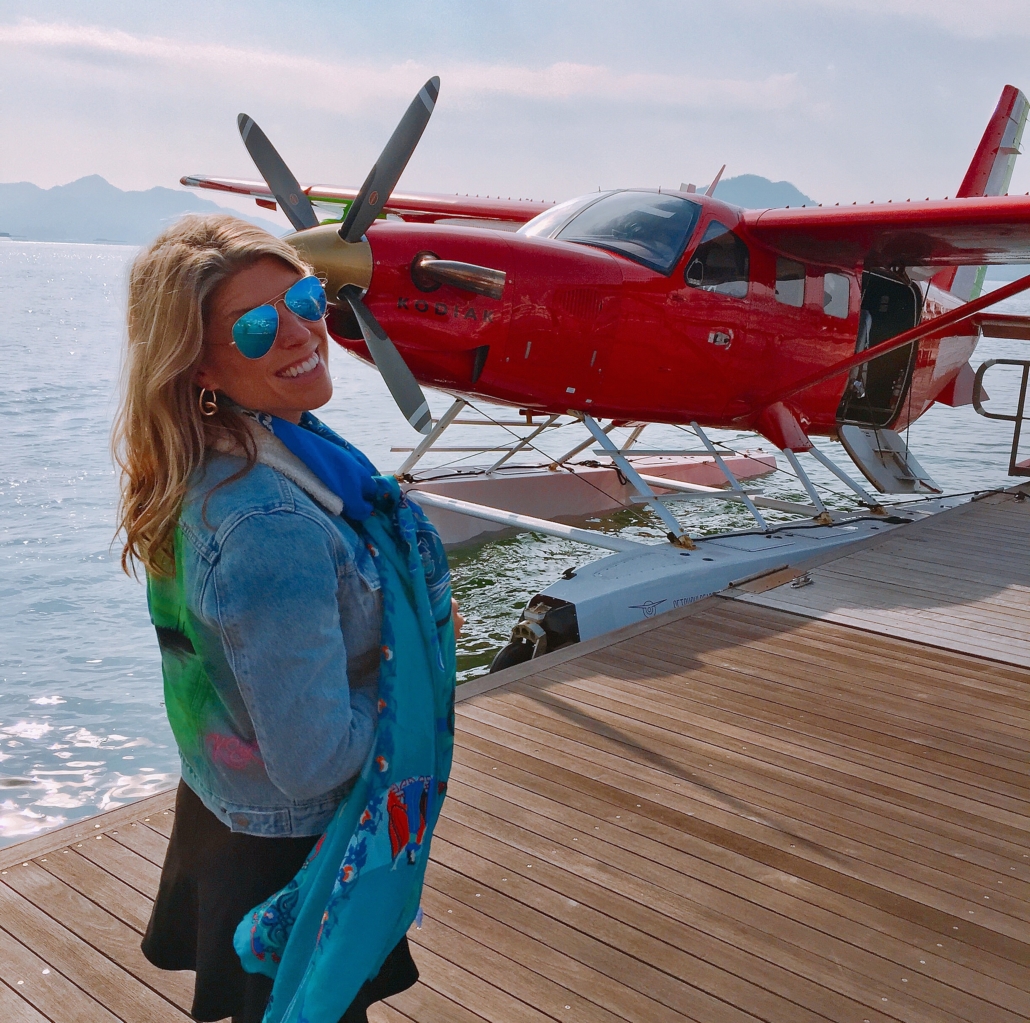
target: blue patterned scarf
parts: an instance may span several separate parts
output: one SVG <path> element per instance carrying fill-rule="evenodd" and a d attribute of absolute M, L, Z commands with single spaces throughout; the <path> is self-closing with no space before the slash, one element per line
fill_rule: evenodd
<path fill-rule="evenodd" d="M 344 502 L 344 514 L 366 542 L 380 574 L 383 602 L 378 722 L 373 746 L 354 786 L 292 882 L 245 917 L 236 930 L 235 947 L 245 970 L 276 979 L 263 1023 L 337 1023 L 365 981 L 375 976 L 417 915 L 432 833 L 445 795 L 453 748 L 455 663 L 449 570 L 440 537 L 415 504 L 406 502 L 395 479 L 377 475 L 369 459 L 308 414 L 299 427 L 267 416 L 259 419 Z"/>

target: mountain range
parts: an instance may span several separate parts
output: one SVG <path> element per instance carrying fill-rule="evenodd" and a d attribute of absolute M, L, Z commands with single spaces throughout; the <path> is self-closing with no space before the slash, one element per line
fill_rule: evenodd
<path fill-rule="evenodd" d="M 740 207 L 752 209 L 775 208 L 789 206 L 816 205 L 816 201 L 803 193 L 788 181 L 774 182 L 762 176 L 750 174 L 745 174 L 720 181 L 714 194 L 716 198 Z M 699 191 L 704 189 L 699 186 Z"/>
<path fill-rule="evenodd" d="M 187 213 L 229 213 L 261 226 L 279 236 L 285 229 L 272 221 L 225 208 L 185 190 L 156 187 L 143 191 L 123 191 L 96 174 L 46 190 L 28 182 L 0 184 L 0 234 L 41 241 L 88 242 L 109 242 L 138 245 L 148 242 L 178 217 Z"/>
<path fill-rule="evenodd" d="M 187 213 L 227 212 L 245 219 L 279 235 L 285 229 L 269 220 L 225 208 L 185 190 L 156 187 L 143 191 L 123 191 L 96 174 L 45 190 L 28 182 L 0 184 L 0 235 L 43 241 L 86 242 L 110 242 L 137 245 L 146 243 L 178 217 Z M 719 182 L 717 196 L 736 205 L 753 208 L 809 204 L 814 202 L 787 181 L 774 182 L 756 175 L 742 175 Z"/>

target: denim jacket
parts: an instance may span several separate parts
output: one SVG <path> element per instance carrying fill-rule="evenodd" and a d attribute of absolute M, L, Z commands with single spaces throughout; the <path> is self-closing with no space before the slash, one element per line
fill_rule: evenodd
<path fill-rule="evenodd" d="M 191 482 L 181 513 L 176 538 L 176 575 L 173 581 L 149 579 L 148 595 L 161 646 L 167 711 L 180 751 L 184 781 L 231 830 L 265 836 L 320 835 L 361 769 L 375 734 L 381 617 L 380 581 L 364 540 L 340 514 L 341 504 L 275 437 L 256 427 L 260 462 L 238 479 L 218 486 L 246 465 L 236 454 L 212 451 Z"/>

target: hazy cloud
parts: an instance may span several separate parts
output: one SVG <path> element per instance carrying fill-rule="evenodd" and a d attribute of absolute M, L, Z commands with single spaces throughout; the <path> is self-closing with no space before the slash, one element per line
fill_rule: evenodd
<path fill-rule="evenodd" d="M 245 77 L 248 92 L 282 99 L 285 86 L 293 100 L 311 108 L 338 109 L 343 96 L 350 111 L 376 107 L 386 97 L 410 97 L 421 82 L 435 73 L 444 76 L 449 100 L 466 105 L 493 95 L 545 101 L 583 100 L 625 103 L 656 102 L 673 107 L 710 108 L 784 109 L 801 99 L 796 74 L 772 74 L 759 79 L 724 77 L 710 78 L 693 74 L 621 73 L 607 66 L 559 62 L 540 68 L 494 63 L 403 63 L 336 62 L 266 49 L 181 41 L 155 36 L 142 36 L 111 28 L 25 20 L 0 27 L 0 49 L 58 53 L 69 71 L 78 65 L 80 74 L 97 84 L 98 58 L 109 58 L 102 72 L 106 78 L 136 79 L 141 68 L 169 70 L 177 76 L 188 74 L 192 85 L 225 82 L 239 90 Z"/>
<path fill-rule="evenodd" d="M 801 2 L 832 8 L 837 12 L 848 11 L 887 18 L 902 18 L 914 20 L 926 26 L 940 28 L 956 36 L 980 39 L 1001 35 L 1030 36 L 1030 4 L 1025 0 L 980 0 L 974 3 L 969 0 L 801 0 Z"/>

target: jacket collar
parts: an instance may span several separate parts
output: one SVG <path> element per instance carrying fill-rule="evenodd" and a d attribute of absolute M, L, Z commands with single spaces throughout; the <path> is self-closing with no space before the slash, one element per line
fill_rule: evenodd
<path fill-rule="evenodd" d="M 271 428 L 261 423 L 261 414 L 239 409 L 243 423 L 249 432 L 254 443 L 257 461 L 279 472 L 296 485 L 333 516 L 341 515 L 343 508 L 343 500 L 329 488 L 271 432 Z M 246 458 L 246 453 L 233 438 L 221 435 L 210 444 L 211 448 L 222 453 Z"/>

